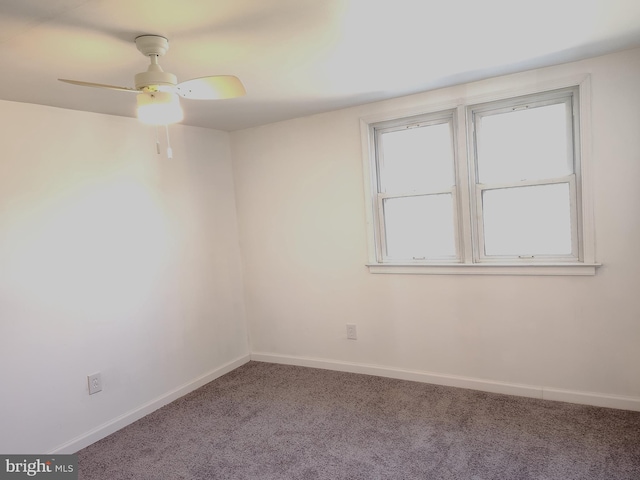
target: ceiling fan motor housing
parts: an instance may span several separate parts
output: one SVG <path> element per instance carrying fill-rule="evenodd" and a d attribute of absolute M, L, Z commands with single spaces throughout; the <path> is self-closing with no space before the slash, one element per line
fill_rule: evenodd
<path fill-rule="evenodd" d="M 177 77 L 170 73 L 164 72 L 158 63 L 158 57 L 163 55 L 167 52 L 169 47 L 168 40 L 164 37 L 153 35 L 142 35 L 135 39 L 136 46 L 139 51 L 146 56 L 150 57 L 151 61 L 147 71 L 139 73 L 135 75 L 135 88 L 142 91 L 145 87 L 158 86 L 173 86 L 177 85 Z"/>
<path fill-rule="evenodd" d="M 173 74 L 162 71 L 161 66 L 152 64 L 146 72 L 142 72 L 135 75 L 135 88 L 140 91 L 146 87 L 166 85 L 173 86 L 177 85 L 177 77 Z"/>

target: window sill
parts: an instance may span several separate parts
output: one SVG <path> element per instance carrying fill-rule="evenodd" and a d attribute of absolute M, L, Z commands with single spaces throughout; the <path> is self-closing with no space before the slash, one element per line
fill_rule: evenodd
<path fill-rule="evenodd" d="M 524 264 L 489 264 L 485 263 L 479 264 L 461 264 L 366 264 L 371 274 L 407 274 L 430 275 L 505 275 L 528 276 L 592 276 L 596 274 L 596 270 L 602 264 L 590 263 L 545 263 L 522 265 Z"/>

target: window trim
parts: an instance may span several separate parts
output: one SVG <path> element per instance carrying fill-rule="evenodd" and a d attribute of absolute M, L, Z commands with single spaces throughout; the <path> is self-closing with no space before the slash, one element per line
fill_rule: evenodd
<path fill-rule="evenodd" d="M 590 74 L 538 83 L 510 90 L 494 91 L 485 94 L 453 99 L 448 102 L 420 104 L 413 107 L 361 117 L 360 124 L 363 157 L 364 191 L 366 210 L 367 244 L 369 260 L 366 265 L 371 273 L 412 274 L 448 274 L 515 275 L 595 275 L 598 264 L 595 258 L 595 237 L 593 211 L 590 134 L 591 130 L 591 116 L 590 101 L 591 95 Z M 575 185 L 580 204 L 578 209 L 577 226 L 581 249 L 578 259 L 559 261 L 548 257 L 532 262 L 514 262 L 507 259 L 497 261 L 493 258 L 480 261 L 474 241 L 468 241 L 478 232 L 472 232 L 473 224 L 471 215 L 475 215 L 475 200 L 468 185 L 472 178 L 469 171 L 469 156 L 474 153 L 467 150 L 473 147 L 473 143 L 467 141 L 468 130 L 467 111 L 469 107 L 503 100 L 507 102 L 517 97 L 523 97 L 566 88 L 576 88 L 579 93 L 578 100 L 574 106 L 581 134 L 576 138 L 575 147 L 580 159 L 574 173 L 578 179 Z M 375 152 L 375 138 L 373 134 L 373 124 L 396 121 L 400 124 L 409 117 L 413 117 L 442 114 L 445 110 L 453 113 L 453 140 L 457 148 L 454 157 L 456 180 L 459 186 L 455 203 L 458 221 L 456 241 L 460 258 L 457 262 L 388 262 L 379 257 L 381 229 L 377 228 L 378 216 L 377 179 Z"/>

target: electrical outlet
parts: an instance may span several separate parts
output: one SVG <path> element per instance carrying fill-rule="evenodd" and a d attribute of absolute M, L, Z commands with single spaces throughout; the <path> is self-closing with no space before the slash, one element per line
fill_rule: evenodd
<path fill-rule="evenodd" d="M 102 384 L 101 373 L 98 372 L 87 377 L 88 381 L 89 391 L 89 395 L 92 395 L 101 391 L 102 391 Z"/>
<path fill-rule="evenodd" d="M 356 325 L 354 324 L 346 324 L 347 332 L 347 339 L 354 340 L 358 339 L 357 338 L 357 334 Z"/>

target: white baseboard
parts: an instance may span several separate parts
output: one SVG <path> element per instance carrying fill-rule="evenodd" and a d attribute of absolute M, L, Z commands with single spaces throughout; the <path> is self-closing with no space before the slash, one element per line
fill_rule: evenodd
<path fill-rule="evenodd" d="M 246 355 L 239 358 L 190 381 L 163 395 L 143 405 L 99 426 L 94 429 L 71 440 L 57 447 L 47 454 L 70 454 L 88 446 L 147 415 L 169 403 L 237 368 L 250 361 L 250 355 Z"/>
<path fill-rule="evenodd" d="M 468 377 L 399 369 L 372 365 L 337 361 L 313 358 L 261 353 L 251 353 L 251 360 L 265 362 L 309 367 L 354 373 L 358 373 L 419 382 L 470 389 L 488 392 L 520 396 L 602 407 L 636 411 L 640 411 L 640 398 L 558 389 L 541 386 L 536 386 L 493 381 Z"/>
<path fill-rule="evenodd" d="M 467 377 L 401 369 L 365 364 L 345 362 L 313 358 L 262 353 L 253 353 L 239 358 L 188 382 L 161 396 L 89 431 L 51 450 L 48 454 L 62 454 L 73 453 L 92 444 L 190 392 L 243 365 L 251 360 L 272 363 L 293 365 L 378 376 L 497 393 L 610 408 L 636 411 L 640 411 L 640 397 L 633 397 L 557 389 L 548 387 L 499 382 Z"/>
<path fill-rule="evenodd" d="M 544 387 L 543 399 L 548 400 L 558 401 L 602 407 L 636 411 L 640 411 L 640 398 L 624 396 L 567 390 Z"/>

